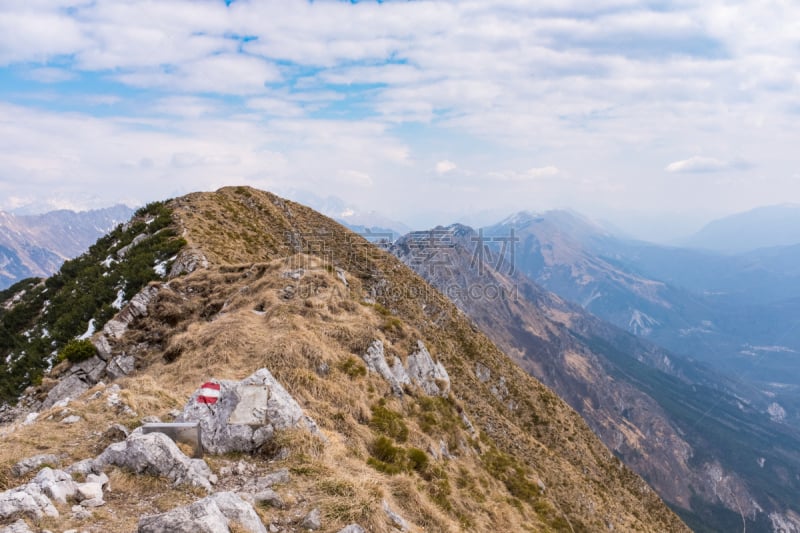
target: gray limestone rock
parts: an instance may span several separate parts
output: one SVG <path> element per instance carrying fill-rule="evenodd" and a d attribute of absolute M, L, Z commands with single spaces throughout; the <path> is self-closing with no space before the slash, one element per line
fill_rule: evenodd
<path fill-rule="evenodd" d="M 390 385 L 394 394 L 398 396 L 402 396 L 403 390 L 399 381 L 395 374 L 389 366 L 385 358 L 384 346 L 381 340 L 374 340 L 362 357 L 369 371 L 377 373 L 385 379 Z"/>
<path fill-rule="evenodd" d="M 338 533 L 366 533 L 366 532 L 360 525 L 356 524 L 351 524 L 347 526 L 338 531 Z"/>
<path fill-rule="evenodd" d="M 43 493 L 38 484 L 30 483 L 20 487 L 0 493 L 0 519 L 6 519 L 24 516 L 39 520 L 45 516 L 57 518 L 59 514 L 49 498 Z"/>
<path fill-rule="evenodd" d="M 422 341 L 418 341 L 417 345 L 418 349 L 408 357 L 407 366 L 407 370 L 411 380 L 428 394 L 432 396 L 439 396 L 446 397 L 450 390 L 450 380 L 446 370 L 442 364 L 434 361 Z"/>
<path fill-rule="evenodd" d="M 61 470 L 54 470 L 48 467 L 44 467 L 30 483 L 38 485 L 41 491 L 52 500 L 63 505 L 67 503 L 68 499 L 75 497 L 78 489 L 77 485 L 73 480 L 70 474 Z"/>
<path fill-rule="evenodd" d="M 321 529 L 321 514 L 319 508 L 315 508 L 306 515 L 301 524 L 301 527 L 306 530 L 310 530 L 315 531 Z"/>
<path fill-rule="evenodd" d="M 129 325 L 138 318 L 147 316 L 147 308 L 149 304 L 156 296 L 161 288 L 158 284 L 151 284 L 144 288 L 132 298 L 130 302 L 113 318 L 106 323 L 103 329 L 103 334 L 110 338 L 115 339 L 121 338 L 127 330 Z"/>
<path fill-rule="evenodd" d="M 33 533 L 25 521 L 20 519 L 15 522 L 4 527 L 0 528 L 0 533 Z"/>
<path fill-rule="evenodd" d="M 183 484 L 189 484 L 201 487 L 210 492 L 212 491 L 210 479 L 213 475 L 207 464 L 201 459 L 191 459 L 184 455 L 173 441 L 162 433 L 133 433 L 124 441 L 110 445 L 95 461 L 95 466 L 112 465 L 125 467 L 137 473 L 144 473 L 169 477 L 176 485 Z"/>
<path fill-rule="evenodd" d="M 299 405 L 267 369 L 262 368 L 247 378 L 239 382 L 226 380 L 216 381 L 220 386 L 220 396 L 216 403 L 212 405 L 197 402 L 199 391 L 194 394 L 177 420 L 181 422 L 199 422 L 201 427 L 201 438 L 204 449 L 210 453 L 219 454 L 231 452 L 254 452 L 272 438 L 274 431 L 296 427 L 304 428 L 316 434 L 320 434 L 315 422 L 304 414 Z"/>
<path fill-rule="evenodd" d="M 35 456 L 29 457 L 22 460 L 15 464 L 11 469 L 12 474 L 16 477 L 20 477 L 44 465 L 48 465 L 56 467 L 60 465 L 60 460 L 56 455 L 50 454 L 41 454 Z"/>
<path fill-rule="evenodd" d="M 230 492 L 222 492 L 210 496 L 186 506 L 176 508 L 161 514 L 142 517 L 139 521 L 138 528 L 138 533 L 229 533 L 231 523 L 235 523 L 249 533 L 266 533 L 267 531 L 252 506 L 237 495 Z"/>

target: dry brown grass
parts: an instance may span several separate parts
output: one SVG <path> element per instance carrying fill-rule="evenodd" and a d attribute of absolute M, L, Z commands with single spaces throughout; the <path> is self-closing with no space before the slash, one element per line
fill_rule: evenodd
<path fill-rule="evenodd" d="M 263 518 L 296 525 L 297 517 L 317 505 L 322 510 L 324 529 L 333 531 L 353 521 L 373 532 L 389 532 L 392 528 L 380 504 L 385 498 L 396 512 L 426 531 L 591 531 L 604 529 L 609 521 L 622 531 L 682 531 L 680 523 L 653 493 L 641 490 L 641 480 L 619 465 L 574 411 L 514 364 L 470 324 L 455 307 L 392 257 L 361 242 L 334 222 L 300 206 L 254 190 L 229 188 L 216 193 L 190 195 L 175 202 L 176 216 L 191 246 L 203 250 L 213 267 L 171 281 L 147 318 L 137 322 L 118 348 L 137 354 L 138 373 L 122 381 L 123 397 L 141 416 L 160 415 L 183 404 L 199 384 L 210 378 L 239 380 L 266 366 L 322 428 L 326 444 L 302 432 L 280 433 L 273 448 L 286 448 L 292 452 L 281 461 L 259 456 L 247 459 L 261 471 L 286 467 L 292 472 L 292 482 L 275 490 L 296 504 L 286 510 L 259 510 Z M 451 400 L 436 407 L 435 425 L 425 416 L 422 399 L 412 386 L 402 399 L 394 398 L 385 380 L 353 369 L 351 362 L 375 339 L 383 340 L 388 355 L 405 359 L 419 338 L 445 365 L 453 382 Z M 57 451 L 77 460 L 89 455 L 100 434 L 118 415 L 81 399 L 69 408 L 86 414 L 85 421 L 65 429 L 46 419 L 0 439 L 0 469 L 29 454 Z M 401 464 L 396 475 L 383 474 L 367 464 L 379 431 L 369 424 L 373 407 L 382 401 L 385 408 L 400 415 L 409 430 L 405 440 L 392 444 L 402 450 L 438 448 L 442 439 L 456 457 L 445 461 L 428 454 L 428 468 L 418 471 Z M 195 498 L 159 484 L 159 480 L 116 473 L 125 500 L 110 501 L 107 511 L 129 527 L 138 515 Z M 507 382 L 508 396 L 500 401 L 473 374 L 478 361 Z M 325 260 L 301 253 L 306 247 L 303 234 L 325 232 Z M 478 437 L 471 436 L 457 416 L 461 409 L 483 433 Z M 141 509 L 126 501 L 149 493 L 159 493 Z M 529 483 L 538 478 L 548 486 L 544 494 L 532 494 Z M 297 281 L 283 274 L 302 265 L 306 273 Z M 339 280 L 333 267 L 346 269 L 349 288 Z M 517 467 L 527 485 L 505 475 Z M 487 462 L 492 455 L 510 463 L 500 468 Z M 208 458 L 212 468 L 219 468 L 226 458 Z M 47 440 L 40 432 L 59 433 Z"/>

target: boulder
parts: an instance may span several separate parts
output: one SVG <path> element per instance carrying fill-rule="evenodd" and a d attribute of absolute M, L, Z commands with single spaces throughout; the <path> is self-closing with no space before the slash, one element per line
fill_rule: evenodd
<path fill-rule="evenodd" d="M 137 473 L 165 476 L 173 481 L 175 485 L 188 484 L 201 487 L 211 492 L 211 479 L 213 475 L 207 464 L 201 459 L 191 459 L 184 455 L 173 441 L 162 433 L 133 433 L 124 441 L 110 445 L 95 461 L 95 467 L 101 467 L 105 465 L 113 465 L 127 468 Z"/>
<path fill-rule="evenodd" d="M 215 404 L 198 403 L 199 390 L 194 394 L 176 421 L 181 422 L 192 422 L 196 421 L 200 423 L 202 444 L 205 451 L 215 454 L 234 452 L 254 452 L 271 439 L 275 430 L 300 427 L 319 435 L 319 431 L 315 422 L 303 413 L 299 405 L 267 369 L 262 368 L 247 378 L 238 382 L 226 380 L 214 381 L 220 385 L 220 396 Z"/>
<path fill-rule="evenodd" d="M 429 395 L 446 397 L 450 390 L 450 381 L 448 373 L 442 364 L 434 361 L 422 341 L 418 341 L 417 346 L 417 350 L 408 357 L 407 364 L 407 369 L 410 379 L 421 388 Z"/>
<path fill-rule="evenodd" d="M 230 533 L 228 521 L 215 503 L 201 500 L 187 506 L 176 508 L 164 513 L 141 517 L 138 523 L 138 533 Z"/>
<path fill-rule="evenodd" d="M 4 527 L 0 528 L 0 533 L 33 533 L 25 521 L 20 519 L 15 522 Z"/>
<path fill-rule="evenodd" d="M 112 379 L 117 379 L 131 374 L 135 368 L 135 356 L 122 354 L 111 359 L 106 368 L 107 375 Z"/>
<path fill-rule="evenodd" d="M 42 491 L 38 485 L 34 483 L 30 483 L 20 487 L 0 493 L 0 519 L 7 519 L 22 516 L 27 516 L 36 520 L 40 520 L 45 516 L 59 518 L 59 513 L 50 500 Z"/>
<path fill-rule="evenodd" d="M 42 454 L 30 457 L 29 457 L 22 460 L 15 464 L 11 469 L 12 474 L 16 477 L 21 477 L 29 472 L 39 468 L 43 465 L 58 466 L 60 465 L 60 460 L 56 455 L 50 454 Z"/>
<path fill-rule="evenodd" d="M 85 476 L 99 471 L 98 465 L 95 464 L 95 459 L 89 458 L 77 462 L 65 468 L 65 472 L 72 474 L 79 474 Z"/>
<path fill-rule="evenodd" d="M 206 269 L 209 267 L 209 263 L 206 257 L 198 249 L 193 249 L 185 248 L 173 262 L 168 277 L 171 279 L 181 275 L 190 273 L 197 269 L 198 267 Z"/>
<path fill-rule="evenodd" d="M 252 506 L 233 493 L 229 492 L 221 492 L 213 495 L 186 506 L 176 508 L 161 514 L 142 517 L 138 524 L 138 533 L 229 533 L 230 524 L 234 523 L 249 533 L 266 533 L 267 531 Z"/>
<path fill-rule="evenodd" d="M 52 500 L 63 505 L 67 504 L 67 500 L 76 496 L 77 490 L 77 486 L 70 474 L 61 470 L 54 470 L 48 467 L 44 467 L 30 483 L 37 484 L 41 491 Z"/>
<path fill-rule="evenodd" d="M 248 532 L 257 533 L 266 533 L 266 529 L 260 519 L 253 507 L 236 494 L 232 492 L 220 492 L 208 497 L 207 500 L 212 500 L 228 520 L 237 524 Z"/>
<path fill-rule="evenodd" d="M 103 500 L 103 491 L 101 483 L 91 482 L 87 482 L 85 483 L 81 483 L 77 485 L 77 499 L 81 501 L 94 499 Z"/>
<path fill-rule="evenodd" d="M 81 416 L 75 415 L 70 415 L 61 420 L 61 424 L 67 425 L 71 425 L 76 423 L 82 420 Z"/>

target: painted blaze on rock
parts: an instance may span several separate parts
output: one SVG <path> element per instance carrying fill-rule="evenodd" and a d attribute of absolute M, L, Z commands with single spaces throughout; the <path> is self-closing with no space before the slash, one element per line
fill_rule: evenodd
<path fill-rule="evenodd" d="M 216 454 L 232 452 L 254 452 L 271 439 L 275 430 L 297 427 L 308 429 L 314 433 L 319 433 L 316 423 L 303 412 L 299 405 L 267 369 L 263 368 L 242 381 L 216 380 L 204 384 L 192 397 L 179 417 L 179 421 L 187 422 L 196 421 L 200 423 L 202 444 L 205 451 Z M 218 386 L 218 397 L 214 403 L 208 402 L 210 384 Z"/>

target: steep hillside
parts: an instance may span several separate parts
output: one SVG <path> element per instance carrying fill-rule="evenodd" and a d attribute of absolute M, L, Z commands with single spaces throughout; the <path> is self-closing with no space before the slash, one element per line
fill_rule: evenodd
<path fill-rule="evenodd" d="M 267 408 L 268 423 L 254 452 L 208 455 L 199 486 L 247 493 L 247 485 L 281 477 L 281 485 L 252 497 L 261 521 L 277 531 L 305 530 L 315 513 L 323 531 L 335 531 L 355 521 L 369 531 L 409 530 L 414 531 L 683 531 L 687 529 L 644 482 L 624 466 L 599 441 L 576 412 L 506 357 L 451 303 L 398 260 L 308 208 L 250 188 L 226 188 L 214 193 L 197 193 L 151 207 L 161 216 L 170 211 L 172 224 L 152 232 L 144 218 L 123 257 L 119 247 L 126 232 L 99 243 L 89 256 L 108 254 L 105 260 L 78 259 L 74 280 L 119 276 L 116 286 L 129 278 L 116 269 L 141 249 L 150 248 L 149 269 L 168 278 L 143 287 L 111 321 L 100 311 L 86 311 L 70 335 L 79 335 L 93 317 L 98 331 L 92 338 L 97 353 L 77 363 L 82 348 L 66 343 L 60 354 L 69 357 L 25 393 L 12 413 L 18 421 L 3 428 L 0 443 L 3 486 L 16 486 L 11 466 L 26 456 L 54 453 L 63 464 L 96 456 L 114 437 L 106 428 L 119 421 L 131 427 L 154 415 L 166 419 L 207 413 L 191 393 L 207 380 L 227 386 L 265 368 L 302 407 L 308 428 L 285 429 Z M 88 464 L 112 478 L 105 505 L 85 516 L 62 508 L 60 526 L 92 531 L 131 531 L 141 516 L 166 511 L 201 497 L 162 478 L 136 475 L 118 466 L 120 451 L 145 439 L 135 433 L 123 443 L 113 444 Z M 16 329 L 25 338 L 45 335 L 39 327 L 61 291 L 48 280 L 42 290 L 49 305 L 27 295 L 38 290 L 28 285 L 11 296 L 2 320 L 15 311 L 31 317 Z M 36 527 L 53 527 L 53 519 L 41 518 Z M 172 470 L 159 470 L 179 484 Z M 137 526 L 144 532 L 152 519 L 146 519 Z"/>
<path fill-rule="evenodd" d="M 612 450 L 643 477 L 699 531 L 733 531 L 745 524 L 748 531 L 776 531 L 785 524 L 781 516 L 792 516 L 798 511 L 794 495 L 800 488 L 797 478 L 780 475 L 800 468 L 800 436 L 758 411 L 765 411 L 772 399 L 710 370 L 641 341 L 601 321 L 534 284 L 516 271 L 510 241 L 498 237 L 482 237 L 469 227 L 457 225 L 407 235 L 390 250 L 448 296 L 478 324 L 497 345 L 574 407 Z"/>
<path fill-rule="evenodd" d="M 100 237 L 131 216 L 132 210 L 125 206 L 120 205 L 109 208 L 80 212 L 61 210 L 38 215 L 26 215 L 18 216 L 0 211 L 0 289 L 4 289 L 25 278 L 36 276 L 48 276 L 56 272 L 63 262 L 82 253 Z"/>

